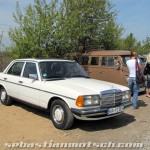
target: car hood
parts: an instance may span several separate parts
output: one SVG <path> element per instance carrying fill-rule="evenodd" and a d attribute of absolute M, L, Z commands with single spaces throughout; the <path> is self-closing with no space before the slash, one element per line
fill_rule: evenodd
<path fill-rule="evenodd" d="M 88 95 L 101 94 L 99 93 L 106 90 L 117 89 L 118 89 L 122 91 L 129 90 L 127 87 L 120 85 L 104 81 L 98 80 L 87 78 L 67 78 L 64 80 L 46 81 L 44 82 L 44 86 L 41 87 L 46 89 L 43 90 L 61 95 L 71 97 L 76 99 L 79 95 Z"/>

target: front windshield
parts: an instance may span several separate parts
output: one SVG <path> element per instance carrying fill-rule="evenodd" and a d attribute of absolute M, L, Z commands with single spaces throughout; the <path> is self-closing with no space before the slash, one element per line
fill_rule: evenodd
<path fill-rule="evenodd" d="M 43 61 L 45 62 L 41 62 L 39 63 L 40 71 L 41 75 L 43 79 L 53 79 L 56 78 L 54 79 L 62 78 L 60 79 L 64 78 L 81 77 L 86 77 L 86 78 L 88 77 L 86 72 L 75 62 L 71 62 L 59 61 Z"/>

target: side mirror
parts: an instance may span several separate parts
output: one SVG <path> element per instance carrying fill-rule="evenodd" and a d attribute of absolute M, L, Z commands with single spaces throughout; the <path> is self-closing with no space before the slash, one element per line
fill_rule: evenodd
<path fill-rule="evenodd" d="M 29 78 L 32 79 L 37 80 L 38 78 L 37 74 L 29 74 Z"/>

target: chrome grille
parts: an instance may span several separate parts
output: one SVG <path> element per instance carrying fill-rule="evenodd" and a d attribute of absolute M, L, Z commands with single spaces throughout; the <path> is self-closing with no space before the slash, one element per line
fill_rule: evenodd
<path fill-rule="evenodd" d="M 122 92 L 120 90 L 114 89 L 113 90 L 109 90 L 101 92 L 101 107 L 105 108 L 110 107 L 117 106 L 121 105 L 122 101 Z"/>

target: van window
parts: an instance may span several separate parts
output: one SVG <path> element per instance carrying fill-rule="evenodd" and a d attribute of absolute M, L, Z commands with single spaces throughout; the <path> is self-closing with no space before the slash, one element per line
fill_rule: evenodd
<path fill-rule="evenodd" d="M 99 57 L 92 57 L 91 60 L 91 65 L 98 65 L 99 61 Z"/>
<path fill-rule="evenodd" d="M 89 57 L 84 57 L 83 56 L 81 65 L 88 65 Z"/>
<path fill-rule="evenodd" d="M 101 65 L 106 66 L 107 64 L 107 57 L 102 57 L 102 61 Z"/>
<path fill-rule="evenodd" d="M 113 60 L 118 58 L 115 57 L 102 57 L 102 64 L 100 65 L 107 66 L 115 66 L 115 60 Z"/>
<path fill-rule="evenodd" d="M 108 57 L 108 61 L 107 66 L 114 66 L 114 57 Z"/>

